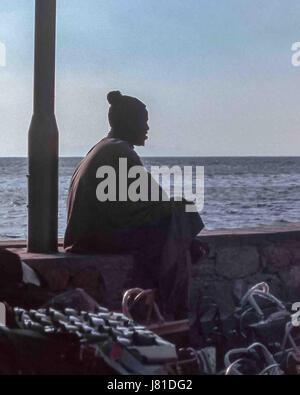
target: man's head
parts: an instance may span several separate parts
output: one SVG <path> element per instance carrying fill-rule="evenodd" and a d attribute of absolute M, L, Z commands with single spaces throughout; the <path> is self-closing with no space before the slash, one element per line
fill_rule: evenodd
<path fill-rule="evenodd" d="M 136 146 L 144 146 L 147 139 L 147 133 L 149 129 L 148 122 L 148 113 L 145 105 L 138 99 L 128 96 L 124 96 L 118 91 L 113 91 L 108 94 L 107 99 L 110 104 L 109 115 L 109 121 L 111 128 L 113 137 L 122 139 Z"/>

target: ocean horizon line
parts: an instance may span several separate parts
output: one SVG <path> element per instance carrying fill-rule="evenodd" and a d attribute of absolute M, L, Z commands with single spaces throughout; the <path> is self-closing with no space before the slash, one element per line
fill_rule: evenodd
<path fill-rule="evenodd" d="M 141 155 L 141 157 L 146 159 L 149 158 L 300 158 L 300 155 L 280 155 L 282 156 L 276 155 L 144 155 L 146 156 Z M 77 156 L 79 155 L 71 156 L 62 155 L 58 157 L 60 158 L 58 159 L 78 159 L 83 158 L 87 155 Z M 0 156 L 0 159 L 28 159 L 28 157 L 26 156 Z"/>

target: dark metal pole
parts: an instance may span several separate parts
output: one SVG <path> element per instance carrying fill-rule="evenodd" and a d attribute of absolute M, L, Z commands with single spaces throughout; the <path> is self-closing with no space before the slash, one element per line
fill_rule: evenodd
<path fill-rule="evenodd" d="M 29 132 L 29 165 L 28 188 L 28 251 L 39 253 L 57 252 L 58 204 L 58 130 L 54 113 L 55 81 L 55 52 L 56 30 L 56 0 L 35 0 L 35 44 L 34 79 L 34 110 Z"/>

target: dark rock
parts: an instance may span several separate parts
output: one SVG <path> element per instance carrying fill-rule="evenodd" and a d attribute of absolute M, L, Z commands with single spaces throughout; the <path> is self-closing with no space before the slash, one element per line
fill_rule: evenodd
<path fill-rule="evenodd" d="M 278 272 L 278 276 L 282 283 L 283 288 L 284 287 L 287 287 L 287 283 L 288 285 L 290 281 L 291 272 L 290 274 L 290 268 L 287 268 L 283 269 Z"/>
<path fill-rule="evenodd" d="M 269 260 L 267 252 L 273 249 L 274 245 L 270 243 L 262 243 L 258 248 L 258 250 L 260 258 L 260 265 L 264 272 L 275 274 L 278 272 L 279 268 L 276 266 L 268 263 Z"/>
<path fill-rule="evenodd" d="M 288 268 L 279 272 L 279 278 L 281 279 L 282 283 L 282 288 L 285 289 L 287 296 L 287 301 L 292 302 L 296 302 L 300 301 L 300 266 L 294 266 L 290 268 Z"/>
<path fill-rule="evenodd" d="M 295 294 L 295 297 L 297 297 L 299 302 L 300 298 L 300 267 L 298 266 L 294 266 L 293 268 L 292 266 L 290 273 L 291 273 L 290 282 L 288 286 L 288 288 L 291 288 Z"/>
<path fill-rule="evenodd" d="M 219 250 L 217 254 L 216 265 L 216 270 L 218 274 L 228 279 L 234 279 L 243 278 L 255 273 L 259 270 L 260 264 L 259 259 L 259 255 L 256 247 L 250 246 L 238 246 L 236 247 L 224 247 Z"/>
<path fill-rule="evenodd" d="M 235 298 L 237 304 L 238 306 L 242 298 L 246 293 L 249 288 L 249 285 L 245 279 L 238 279 L 234 281 L 233 286 L 233 295 Z"/>
<path fill-rule="evenodd" d="M 265 248 L 264 247 L 263 253 L 266 259 L 267 266 L 268 265 L 270 265 L 275 267 L 276 269 L 286 267 L 291 265 L 292 263 L 292 255 L 290 249 L 285 246 L 281 245 L 272 245 Z"/>
<path fill-rule="evenodd" d="M 226 281 L 222 280 L 224 281 L 218 281 L 214 283 L 214 287 L 215 301 L 218 306 L 221 321 L 227 319 L 232 316 L 235 310 L 235 302 L 233 296 L 233 287 L 231 282 Z"/>
<path fill-rule="evenodd" d="M 216 262 L 212 259 L 206 259 L 195 266 L 195 270 L 193 272 L 193 276 L 197 277 L 198 276 L 202 277 L 204 276 L 208 276 L 208 275 L 212 276 L 216 274 L 215 263 Z"/>
<path fill-rule="evenodd" d="M 39 274 L 43 281 L 47 284 L 47 288 L 51 291 L 54 292 L 58 292 L 65 291 L 68 287 L 70 279 L 70 272 L 68 268 L 58 264 L 53 264 L 55 265 L 47 265 L 49 266 L 44 265 L 43 270 L 39 271 L 38 269 Z"/>
<path fill-rule="evenodd" d="M 291 261 L 292 265 L 300 265 L 300 241 L 295 240 L 291 240 L 286 243 L 286 247 L 289 249 L 291 256 Z"/>
<path fill-rule="evenodd" d="M 72 288 L 78 288 L 83 289 L 96 300 L 104 302 L 105 300 L 105 289 L 104 280 L 101 274 L 97 271 L 90 268 L 90 270 L 82 271 L 79 272 L 71 279 L 69 287 Z"/>

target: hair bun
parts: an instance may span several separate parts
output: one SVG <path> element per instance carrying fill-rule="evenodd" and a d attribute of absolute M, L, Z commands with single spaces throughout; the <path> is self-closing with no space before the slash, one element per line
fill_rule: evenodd
<path fill-rule="evenodd" d="M 110 92 L 107 96 L 107 99 L 110 105 L 116 104 L 120 99 L 122 96 L 121 92 L 119 91 L 114 91 Z"/>

